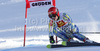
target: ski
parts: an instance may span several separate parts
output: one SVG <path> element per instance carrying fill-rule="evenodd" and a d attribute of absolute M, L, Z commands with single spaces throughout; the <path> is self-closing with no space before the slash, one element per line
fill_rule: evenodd
<path fill-rule="evenodd" d="M 63 44 L 49 45 L 51 44 L 47 45 L 47 48 L 54 48 L 67 47 L 72 47 L 85 46 L 100 46 L 100 43 L 86 43 L 74 42 L 67 42 L 66 45 L 63 41 Z"/>

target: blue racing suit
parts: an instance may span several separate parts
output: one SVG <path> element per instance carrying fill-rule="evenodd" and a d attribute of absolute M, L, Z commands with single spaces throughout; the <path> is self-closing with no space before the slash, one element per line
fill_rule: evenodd
<path fill-rule="evenodd" d="M 59 19 L 57 21 L 51 20 L 50 19 L 49 26 L 49 37 L 55 35 L 60 38 L 64 41 L 71 41 L 69 40 L 74 38 L 74 37 L 82 41 L 86 41 L 85 40 L 86 37 L 83 35 L 79 33 L 79 30 L 77 26 L 73 23 L 71 18 L 65 13 L 60 13 Z"/>

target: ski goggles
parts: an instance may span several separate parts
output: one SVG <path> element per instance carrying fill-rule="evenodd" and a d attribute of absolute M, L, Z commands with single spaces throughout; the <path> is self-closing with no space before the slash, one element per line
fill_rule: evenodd
<path fill-rule="evenodd" d="M 56 17 L 56 14 L 50 14 L 49 17 L 53 19 Z"/>

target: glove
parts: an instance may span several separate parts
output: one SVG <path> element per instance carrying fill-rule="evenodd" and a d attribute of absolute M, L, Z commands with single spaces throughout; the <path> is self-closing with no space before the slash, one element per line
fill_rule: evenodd
<path fill-rule="evenodd" d="M 50 40 L 49 38 L 50 42 L 51 43 L 55 43 L 55 41 L 53 37 L 54 36 L 50 36 Z"/>

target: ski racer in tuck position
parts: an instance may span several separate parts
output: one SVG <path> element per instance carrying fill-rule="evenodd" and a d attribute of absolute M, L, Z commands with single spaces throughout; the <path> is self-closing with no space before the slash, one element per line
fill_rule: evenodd
<path fill-rule="evenodd" d="M 55 35 L 60 38 L 64 41 L 69 42 L 75 42 L 77 41 L 73 40 L 74 37 L 84 42 L 92 43 L 94 41 L 89 40 L 89 38 L 88 38 L 83 35 L 79 33 L 79 30 L 77 26 L 73 23 L 71 18 L 65 13 L 59 13 L 59 10 L 55 7 L 51 7 L 50 9 L 49 7 L 48 13 L 49 19 L 50 17 L 49 28 L 49 36 L 50 40 L 49 38 L 50 42 L 51 43 L 55 43 L 55 41 L 53 37 L 53 35 Z"/>

